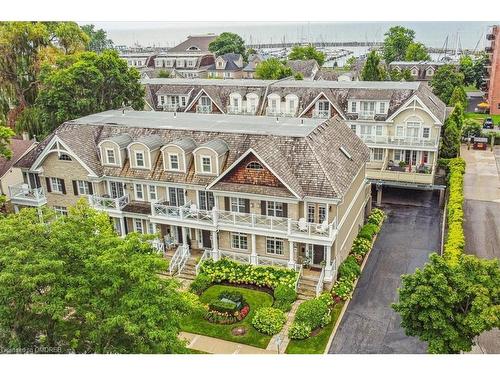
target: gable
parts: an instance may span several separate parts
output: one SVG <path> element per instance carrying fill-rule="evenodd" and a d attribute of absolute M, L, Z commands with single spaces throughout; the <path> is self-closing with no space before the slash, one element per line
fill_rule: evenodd
<path fill-rule="evenodd" d="M 220 182 L 226 182 L 240 184 L 255 185 L 273 187 L 286 188 L 283 184 L 253 153 L 250 153 L 245 157 L 226 174 L 221 178 Z M 260 165 L 263 169 L 246 168 L 251 162 L 253 166 Z"/>

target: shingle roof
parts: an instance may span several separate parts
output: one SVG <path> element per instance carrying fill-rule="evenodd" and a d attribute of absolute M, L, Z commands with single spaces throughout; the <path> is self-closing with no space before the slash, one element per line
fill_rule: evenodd
<path fill-rule="evenodd" d="M 126 148 L 132 141 L 132 138 L 127 134 L 120 134 L 107 139 L 107 140 L 115 143 L 122 149 Z"/>
<path fill-rule="evenodd" d="M 123 167 L 102 167 L 99 161 L 97 144 L 101 141 L 117 135 L 127 133 L 134 140 L 153 135 L 161 138 L 164 145 L 180 139 L 191 138 L 197 145 L 218 143 L 216 147 L 226 144 L 228 149 L 222 172 L 252 147 L 255 151 L 292 190 L 302 196 L 313 196 L 327 198 L 340 198 L 345 194 L 350 184 L 368 159 L 369 154 L 368 149 L 339 117 L 322 122 L 316 121 L 314 126 L 304 125 L 306 132 L 254 132 L 250 124 L 247 131 L 230 132 L 230 127 L 207 127 L 201 131 L 198 126 L 187 127 L 171 125 L 145 127 L 147 115 L 166 115 L 160 112 L 143 112 L 141 121 L 130 124 L 115 122 L 122 117 L 115 118 L 105 111 L 101 116 L 89 116 L 62 124 L 54 133 L 18 162 L 19 166 L 29 168 L 44 149 L 50 139 L 56 135 L 62 140 L 99 176 L 147 179 L 168 182 L 206 186 L 212 182 L 214 177 L 195 175 L 193 164 L 186 174 L 164 171 L 161 152 L 150 170 L 131 169 L 127 158 Z M 193 114 L 192 118 L 207 116 L 217 123 L 217 119 L 232 121 L 254 122 L 259 123 L 259 117 L 252 116 L 199 115 Z M 346 158 L 340 150 L 341 145 L 352 155 L 352 160 Z"/>
<path fill-rule="evenodd" d="M 221 139 L 213 139 L 199 146 L 200 147 L 206 147 L 211 149 L 217 153 L 220 156 L 226 153 L 229 149 L 227 143 Z"/>
<path fill-rule="evenodd" d="M 12 157 L 8 160 L 4 157 L 0 156 L 0 178 L 4 176 L 10 169 L 29 148 L 32 147 L 35 142 L 31 140 L 26 140 L 13 138 L 10 141 L 9 149 L 12 151 Z"/>
<path fill-rule="evenodd" d="M 317 64 L 316 60 L 312 59 L 308 60 L 289 60 L 287 61 L 287 65 L 292 69 L 294 73 L 301 73 L 304 77 L 308 78 L 314 78 L 315 73 L 314 72 L 314 68 L 319 69 L 319 65 Z"/>
<path fill-rule="evenodd" d="M 135 141 L 148 147 L 151 151 L 154 150 L 159 149 L 162 145 L 163 147 L 163 139 L 158 135 L 150 135 L 142 137 L 141 137 Z"/>
<path fill-rule="evenodd" d="M 173 141 L 169 143 L 177 146 L 184 150 L 186 152 L 190 152 L 196 148 L 197 146 L 195 141 L 191 138 L 181 138 Z"/>
<path fill-rule="evenodd" d="M 208 45 L 219 35 L 211 34 L 206 35 L 188 36 L 187 39 L 176 46 L 167 50 L 167 54 L 171 52 L 189 52 L 188 49 L 194 46 L 200 50 L 195 52 L 208 52 Z"/>

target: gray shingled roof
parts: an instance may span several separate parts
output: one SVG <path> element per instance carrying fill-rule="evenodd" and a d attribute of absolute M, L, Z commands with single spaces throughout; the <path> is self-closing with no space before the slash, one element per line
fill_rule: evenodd
<path fill-rule="evenodd" d="M 209 35 L 204 35 L 188 36 L 187 39 L 174 47 L 169 49 L 167 52 L 167 54 L 171 52 L 189 52 L 188 49 L 192 46 L 198 47 L 200 51 L 196 52 L 209 52 L 208 48 L 209 44 L 219 35 L 211 34 L 207 34 Z"/>
<path fill-rule="evenodd" d="M 209 148 L 213 150 L 217 153 L 218 157 L 226 153 L 229 149 L 229 148 L 226 142 L 221 139 L 214 139 L 200 145 L 199 147 L 205 147 Z"/>
<path fill-rule="evenodd" d="M 307 196 L 329 198 L 340 198 L 345 194 L 353 180 L 370 156 L 368 149 L 343 121 L 338 118 L 331 119 L 322 123 L 316 121 L 316 126 L 304 126 L 306 131 L 300 132 L 254 132 L 250 124 L 247 132 L 231 132 L 229 127 L 217 127 L 217 118 L 223 122 L 244 118 L 243 123 L 260 123 L 257 116 L 242 116 L 204 115 L 213 119 L 214 127 L 206 127 L 202 130 L 195 126 L 175 126 L 175 122 L 164 126 L 143 126 L 148 123 L 141 111 L 142 117 L 131 122 L 127 115 L 114 117 L 108 111 L 100 115 L 94 115 L 67 122 L 58 127 L 53 134 L 28 153 L 15 164 L 20 167 L 29 168 L 51 140 L 56 135 L 70 147 L 96 175 L 177 183 L 192 185 L 207 186 L 213 181 L 215 177 L 195 175 L 193 163 L 186 174 L 164 171 L 161 152 L 153 163 L 153 170 L 131 169 L 127 158 L 123 167 L 102 167 L 99 158 L 98 142 L 126 132 L 134 141 L 152 135 L 162 138 L 164 145 L 180 139 L 191 138 L 197 145 L 224 142 L 228 150 L 222 172 L 252 147 L 287 185 L 302 197 Z M 341 145 L 353 156 L 350 161 L 340 150 Z M 269 194 L 278 194 L 283 197 L 283 192 L 275 192 L 271 189 Z M 239 188 L 251 193 L 253 188 L 246 189 L 244 185 Z M 152 115 L 165 114 L 156 112 L 144 112 Z M 219 189 L 220 185 L 216 184 L 213 189 Z"/>
<path fill-rule="evenodd" d="M 125 148 L 132 142 L 132 138 L 127 134 L 120 134 L 107 139 L 107 141 L 111 141 L 115 143 L 119 146 L 120 149 L 124 149 Z"/>
<path fill-rule="evenodd" d="M 181 138 L 173 141 L 169 143 L 177 146 L 184 150 L 186 153 L 190 152 L 196 148 L 197 146 L 195 141 L 191 138 Z"/>
<path fill-rule="evenodd" d="M 314 78 L 313 70 L 315 68 L 319 69 L 319 65 L 317 64 L 316 60 L 312 59 L 308 60 L 288 60 L 286 64 L 291 68 L 294 73 L 301 73 L 304 77 L 308 78 L 306 77 Z"/>
<path fill-rule="evenodd" d="M 158 135 L 150 135 L 142 137 L 141 137 L 135 141 L 141 143 L 148 147 L 151 151 L 156 150 L 163 146 L 164 143 L 162 138 Z"/>

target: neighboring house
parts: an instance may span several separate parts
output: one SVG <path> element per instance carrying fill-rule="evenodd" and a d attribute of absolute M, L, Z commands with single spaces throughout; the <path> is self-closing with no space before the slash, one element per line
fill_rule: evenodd
<path fill-rule="evenodd" d="M 309 60 L 288 60 L 286 63 L 292 70 L 294 74 L 299 73 L 302 75 L 304 80 L 314 80 L 320 68 L 316 60 L 311 59 Z"/>
<path fill-rule="evenodd" d="M 256 54 L 251 54 L 248 59 L 248 63 L 246 65 L 242 70 L 242 78 L 248 79 L 252 79 L 255 78 L 255 73 L 257 64 L 264 60 L 263 59 L 260 55 Z"/>
<path fill-rule="evenodd" d="M 213 113 L 283 117 L 318 118 L 330 118 L 337 115 L 344 119 L 371 150 L 371 160 L 366 171 L 370 179 L 377 182 L 377 186 L 387 185 L 405 188 L 439 188 L 434 185 L 434 174 L 436 167 L 441 128 L 449 112 L 446 106 L 438 97 L 434 95 L 425 82 L 373 82 L 355 81 L 345 82 L 321 80 L 317 81 L 299 81 L 291 79 L 277 81 L 244 79 L 236 80 L 202 80 L 158 79 L 154 80 L 143 80 L 146 90 L 146 101 L 150 109 L 159 110 L 171 110 L 160 103 L 168 103 L 167 95 L 185 97 L 185 103 L 182 107 L 183 112 Z M 183 99 L 173 99 L 175 104 Z"/>
<path fill-rule="evenodd" d="M 214 64 L 207 68 L 208 78 L 214 78 L 229 79 L 242 78 L 243 74 L 242 70 L 243 68 L 243 58 L 241 54 L 229 53 L 217 57 Z"/>
<path fill-rule="evenodd" d="M 500 24 L 495 26 L 492 26 L 489 34 L 487 34 L 487 40 L 491 42 L 490 46 L 486 47 L 486 51 L 488 54 L 487 75 L 484 88 L 487 94 L 487 98 L 490 109 L 490 114 L 500 115 Z"/>
<path fill-rule="evenodd" d="M 277 123 L 273 117 L 202 115 L 189 113 L 141 112 L 112 110 L 63 123 L 46 139 L 16 163 L 26 176 L 30 189 L 42 189 L 47 204 L 62 215 L 83 196 L 95 208 L 109 214 L 117 232 L 122 235 L 133 231 L 160 235 L 155 245 L 160 249 L 169 244 L 177 245 L 178 256 L 202 259 L 228 257 L 248 264 L 282 266 L 297 269 L 308 260 L 319 283 L 335 280 L 337 267 L 346 256 L 371 204 L 370 184 L 365 180 L 365 165 L 369 157 L 369 150 L 340 116 L 329 119 L 305 119 L 283 118 Z M 34 197 L 31 206 L 41 203 Z M 17 200 L 18 208 L 26 204 Z"/>
<path fill-rule="evenodd" d="M 358 75 L 356 71 L 346 71 L 330 69 L 325 69 L 321 68 L 315 76 L 315 80 L 328 80 L 344 82 L 350 81 L 354 81 L 358 80 Z"/>
<path fill-rule="evenodd" d="M 453 62 L 444 62 L 422 61 L 394 61 L 389 64 L 389 70 L 396 70 L 400 72 L 404 70 L 409 70 L 412 78 L 416 81 L 428 81 L 432 79 L 434 75 L 438 68 L 444 65 L 451 64 L 457 64 Z"/>
<path fill-rule="evenodd" d="M 10 140 L 10 148 L 12 152 L 12 157 L 9 161 L 5 157 L 0 157 L 0 195 L 6 196 L 8 202 L 10 199 L 9 185 L 12 189 L 11 193 L 14 194 L 17 192 L 23 192 L 23 185 L 25 181 L 23 181 L 23 175 L 20 168 L 14 167 L 14 164 L 24 155 L 37 144 L 33 141 L 14 138 Z"/>
<path fill-rule="evenodd" d="M 156 54 L 152 53 L 142 52 L 138 52 L 136 53 L 121 53 L 120 58 L 126 61 L 129 67 L 135 67 L 139 69 L 146 68 L 150 68 L 154 67 L 154 59 L 156 58 Z"/>
<path fill-rule="evenodd" d="M 215 63 L 214 55 L 208 49 L 209 44 L 218 36 L 214 34 L 207 34 L 205 35 L 198 35 L 188 36 L 186 40 L 165 52 L 159 53 L 154 60 L 154 65 L 155 69 L 163 69 L 171 72 L 173 77 L 186 78 L 206 78 L 208 67 Z"/>

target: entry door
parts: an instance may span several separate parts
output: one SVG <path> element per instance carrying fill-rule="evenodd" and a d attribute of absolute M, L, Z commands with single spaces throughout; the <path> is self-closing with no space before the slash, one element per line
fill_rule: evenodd
<path fill-rule="evenodd" d="M 210 231 L 206 230 L 202 230 L 202 247 L 211 249 L 212 248 L 211 233 Z"/>
<path fill-rule="evenodd" d="M 119 182 L 111 181 L 109 183 L 110 190 L 110 194 L 112 198 L 118 198 L 124 196 L 124 190 L 123 183 Z"/>
<path fill-rule="evenodd" d="M 312 263 L 315 265 L 320 265 L 321 262 L 325 259 L 325 255 L 324 251 L 325 247 L 322 245 L 314 245 L 313 248 L 313 254 Z"/>

